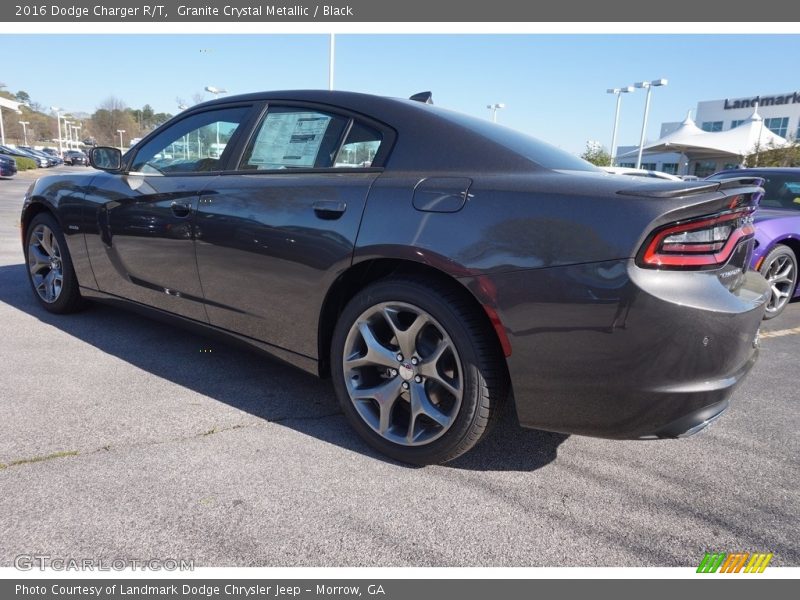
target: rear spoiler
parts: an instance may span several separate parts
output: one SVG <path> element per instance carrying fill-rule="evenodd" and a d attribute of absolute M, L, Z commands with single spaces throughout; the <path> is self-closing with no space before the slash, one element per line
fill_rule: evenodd
<path fill-rule="evenodd" d="M 666 198 L 676 198 L 718 191 L 723 192 L 730 189 L 739 188 L 755 188 L 751 191 L 756 191 L 763 186 L 764 178 L 748 176 L 740 176 L 717 181 L 689 182 L 674 182 L 674 188 L 664 181 L 656 182 L 649 182 L 644 185 L 639 185 L 618 191 L 617 194 L 643 197 Z"/>

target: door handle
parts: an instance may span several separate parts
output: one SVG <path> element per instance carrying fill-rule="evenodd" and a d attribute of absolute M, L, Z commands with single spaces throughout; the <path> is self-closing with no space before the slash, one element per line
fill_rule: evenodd
<path fill-rule="evenodd" d="M 339 218 L 345 211 L 347 206 L 345 202 L 329 201 L 318 201 L 313 204 L 313 208 L 318 217 L 322 219 L 330 220 Z"/>
<path fill-rule="evenodd" d="M 173 213 L 176 217 L 186 217 L 191 214 L 192 206 L 190 203 L 183 203 L 175 201 L 171 205 L 171 209 Z"/>

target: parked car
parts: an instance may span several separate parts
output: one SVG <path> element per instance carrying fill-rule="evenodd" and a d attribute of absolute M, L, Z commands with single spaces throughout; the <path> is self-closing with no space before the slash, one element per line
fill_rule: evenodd
<path fill-rule="evenodd" d="M 15 160 L 10 156 L 0 154 L 0 177 L 11 177 L 17 173 L 17 165 Z"/>
<path fill-rule="evenodd" d="M 73 150 L 65 152 L 64 158 L 64 163 L 70 165 L 78 165 L 89 166 L 89 159 L 87 155 L 80 151 L 76 151 Z"/>
<path fill-rule="evenodd" d="M 314 374 L 331 379 L 345 416 L 369 445 L 399 460 L 419 464 L 445 462 L 469 450 L 487 433 L 513 390 L 517 415 L 524 427 L 625 439 L 674 438 L 696 433 L 728 408 L 730 394 L 754 364 L 758 331 L 769 292 L 763 276 L 746 269 L 753 247 L 752 213 L 762 192 L 758 178 L 692 183 L 610 176 L 570 154 L 505 127 L 426 104 L 429 93 L 406 100 L 337 91 L 299 91 L 232 96 L 194 106 L 162 125 L 124 154 L 112 147 L 92 148 L 89 157 L 102 174 L 41 177 L 26 194 L 20 219 L 27 271 L 35 299 L 49 312 L 77 311 L 85 298 L 126 306 L 233 337 Z M 226 143 L 221 156 L 211 155 L 211 139 Z"/>
<path fill-rule="evenodd" d="M 18 146 L 19 149 L 37 157 L 38 158 L 44 158 L 47 162 L 47 167 L 55 166 L 59 164 L 56 158 L 42 151 L 40 151 L 28 146 Z"/>
<path fill-rule="evenodd" d="M 49 166 L 49 162 L 45 158 L 34 155 L 19 148 L 13 148 L 0 145 L 0 154 L 15 157 L 20 157 L 33 160 L 37 167 L 45 168 L 45 167 Z"/>
<path fill-rule="evenodd" d="M 605 171 L 612 174 L 649 178 L 661 179 L 675 181 L 681 181 L 680 177 L 664 172 L 652 170 L 638 169 L 626 167 L 612 167 L 600 167 Z"/>
<path fill-rule="evenodd" d="M 756 232 L 754 253 L 751 262 L 752 268 L 762 273 L 771 285 L 771 297 L 766 309 L 764 319 L 771 319 L 781 314 L 791 300 L 800 296 L 800 288 L 798 284 L 798 264 L 800 260 L 800 168 L 748 168 L 720 172 L 710 176 L 709 180 L 721 181 L 744 176 L 756 176 L 764 179 L 764 196 L 755 215 Z"/>
<path fill-rule="evenodd" d="M 48 147 L 42 148 L 42 152 L 52 157 L 56 160 L 57 164 L 59 165 L 64 163 L 63 158 L 59 153 L 56 148 Z"/>

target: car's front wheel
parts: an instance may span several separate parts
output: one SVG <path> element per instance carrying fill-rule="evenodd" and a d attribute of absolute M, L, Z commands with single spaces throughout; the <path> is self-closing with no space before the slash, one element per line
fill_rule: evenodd
<path fill-rule="evenodd" d="M 798 276 L 798 259 L 792 249 L 785 245 L 779 244 L 770 251 L 765 258 L 760 269 L 761 274 L 767 279 L 771 287 L 771 296 L 767 304 L 764 319 L 772 319 L 781 314 L 791 299 L 797 286 Z"/>
<path fill-rule="evenodd" d="M 494 333 L 483 316 L 460 291 L 436 281 L 397 278 L 379 281 L 365 288 L 350 301 L 340 316 L 332 339 L 331 366 L 335 389 L 344 413 L 357 432 L 374 448 L 400 461 L 416 464 L 437 464 L 456 458 L 479 442 L 497 418 L 508 391 L 505 365 Z"/>
<path fill-rule="evenodd" d="M 73 312 L 81 308 L 82 300 L 70 256 L 64 236 L 58 223 L 53 216 L 47 213 L 40 213 L 33 218 L 27 229 L 25 249 L 28 277 L 37 300 L 48 311 L 61 314 Z"/>

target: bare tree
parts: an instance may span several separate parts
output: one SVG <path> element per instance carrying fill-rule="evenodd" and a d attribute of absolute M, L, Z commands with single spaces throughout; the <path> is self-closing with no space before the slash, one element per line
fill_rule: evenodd
<path fill-rule="evenodd" d="M 135 122 L 127 108 L 126 104 L 121 99 L 111 96 L 103 101 L 91 118 L 91 129 L 94 134 L 100 143 L 107 144 L 113 144 L 118 135 L 117 131 L 121 129 L 129 132 L 133 132 L 135 127 Z"/>

